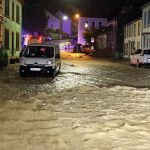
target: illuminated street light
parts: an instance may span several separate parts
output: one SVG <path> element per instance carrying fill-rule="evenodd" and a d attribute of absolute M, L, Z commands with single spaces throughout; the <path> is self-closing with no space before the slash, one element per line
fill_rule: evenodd
<path fill-rule="evenodd" d="M 67 20 L 69 18 L 67 16 L 63 16 L 63 20 Z"/>
<path fill-rule="evenodd" d="M 78 14 L 76 14 L 75 17 L 77 19 L 81 16 Z"/>

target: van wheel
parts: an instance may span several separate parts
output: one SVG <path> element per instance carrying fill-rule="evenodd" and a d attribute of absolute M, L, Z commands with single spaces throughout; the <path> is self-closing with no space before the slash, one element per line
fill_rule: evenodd
<path fill-rule="evenodd" d="M 53 71 L 52 69 L 50 73 L 49 76 L 54 78 L 56 75 L 56 69 L 53 69 Z"/>
<path fill-rule="evenodd" d="M 24 72 L 20 69 L 19 72 L 19 76 L 22 77 L 26 77 L 26 73 Z"/>

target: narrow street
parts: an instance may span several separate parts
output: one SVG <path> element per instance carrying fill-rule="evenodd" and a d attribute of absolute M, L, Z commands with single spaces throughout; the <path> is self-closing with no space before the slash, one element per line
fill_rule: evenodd
<path fill-rule="evenodd" d="M 89 57 L 80 57 L 76 58 L 70 58 L 62 59 L 62 65 L 61 72 L 54 79 L 41 76 L 29 76 L 25 78 L 20 78 L 18 71 L 19 64 L 14 64 L 10 65 L 2 71 L 0 71 L 0 150 L 82 150 L 148 150 L 150 146 L 150 74 L 150 68 L 141 68 L 131 67 L 125 62 L 116 62 L 100 59 L 96 59 Z"/>

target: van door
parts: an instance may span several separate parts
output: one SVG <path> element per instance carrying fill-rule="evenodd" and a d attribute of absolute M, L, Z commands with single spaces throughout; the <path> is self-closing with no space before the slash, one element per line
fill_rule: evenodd
<path fill-rule="evenodd" d="M 59 71 L 60 69 L 61 64 L 60 57 L 60 50 L 58 45 L 56 45 L 55 48 L 55 59 L 56 67 L 56 71 Z"/>

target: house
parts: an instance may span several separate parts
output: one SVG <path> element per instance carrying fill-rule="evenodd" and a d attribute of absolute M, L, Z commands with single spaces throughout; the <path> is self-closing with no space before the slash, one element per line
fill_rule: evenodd
<path fill-rule="evenodd" d="M 45 11 L 46 16 L 47 20 L 47 27 L 45 28 L 49 29 L 48 28 L 52 29 L 56 29 L 55 30 L 60 28 L 60 20 L 55 16 L 49 12 L 47 11 Z"/>
<path fill-rule="evenodd" d="M 5 49 L 7 50 L 8 54 L 9 57 L 14 56 L 19 56 L 19 55 L 21 48 L 21 44 L 22 26 L 22 10 L 23 0 L 2 0 L 2 2 L 4 10 L 3 28 L 2 31 L 3 29 L 2 34 L 3 32 L 2 38 L 3 44 Z"/>
<path fill-rule="evenodd" d="M 83 17 L 79 17 L 78 20 L 78 43 L 85 44 L 85 40 L 83 36 L 83 34 L 85 30 L 85 28 L 87 28 L 94 27 L 99 28 L 103 26 L 107 26 L 107 19 L 105 18 L 93 18 Z"/>
<path fill-rule="evenodd" d="M 63 13 L 64 12 L 59 11 L 54 15 L 49 12 L 50 11 L 45 11 L 46 16 L 47 20 L 47 25 L 46 29 L 52 29 L 56 30 L 59 29 L 61 33 L 62 33 L 62 32 L 67 34 L 70 35 L 71 35 L 72 31 L 71 30 L 71 19 Z"/>
<path fill-rule="evenodd" d="M 65 14 L 61 11 L 58 11 L 58 13 L 57 11 L 55 15 L 58 19 L 59 17 L 60 23 L 60 27 L 61 31 L 68 34 L 69 35 L 73 34 L 72 33 L 72 29 L 71 31 L 72 26 L 71 19 Z"/>
<path fill-rule="evenodd" d="M 146 4 L 142 6 L 142 20 L 143 24 L 142 29 L 142 48 L 150 48 L 150 2 L 146 3 Z"/>
<path fill-rule="evenodd" d="M 141 43 L 142 27 L 142 19 L 140 18 L 138 19 L 133 21 L 125 25 L 124 26 L 124 55 L 125 57 L 129 57 L 133 51 L 134 52 L 137 49 L 141 48 Z"/>

